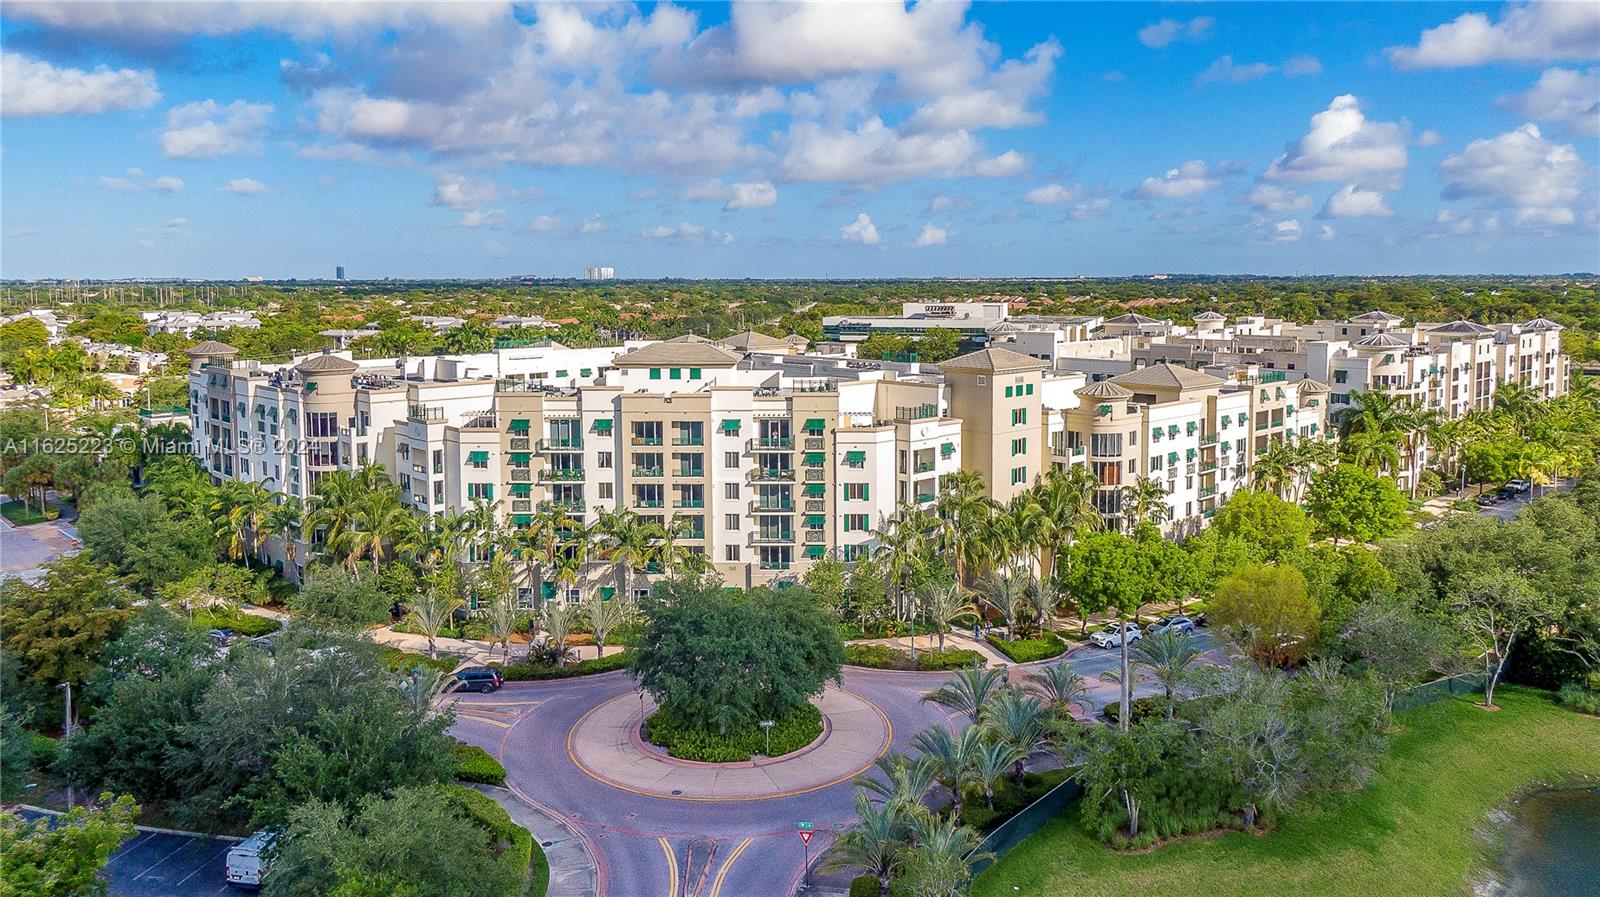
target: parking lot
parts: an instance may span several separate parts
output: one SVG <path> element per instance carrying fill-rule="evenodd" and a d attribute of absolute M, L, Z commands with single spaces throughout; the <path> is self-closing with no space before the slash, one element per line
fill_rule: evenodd
<path fill-rule="evenodd" d="M 244 894 L 225 883 L 226 852 L 237 842 L 233 840 L 190 835 L 138 831 L 113 854 L 103 873 L 109 884 L 110 893 L 119 897 L 199 897 L 203 895 Z M 40 814 L 24 811 L 25 818 L 37 818 Z"/>

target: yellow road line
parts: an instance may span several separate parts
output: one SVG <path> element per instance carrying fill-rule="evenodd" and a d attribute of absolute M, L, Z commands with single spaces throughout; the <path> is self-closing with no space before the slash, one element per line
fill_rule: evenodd
<path fill-rule="evenodd" d="M 669 873 L 669 889 L 667 897 L 677 897 L 679 886 L 679 871 L 676 856 L 668 840 L 664 837 L 659 837 L 659 841 L 667 861 Z"/>
<path fill-rule="evenodd" d="M 515 724 L 480 715 L 470 714 L 460 715 L 460 719 L 464 719 L 487 724 L 505 729 L 511 729 Z"/>
<path fill-rule="evenodd" d="M 477 706 L 484 707 L 488 706 L 499 707 L 519 707 L 534 706 L 543 702 L 539 700 L 515 701 L 486 701 L 457 699 L 458 703 L 467 706 Z"/>
<path fill-rule="evenodd" d="M 720 897 L 724 882 L 731 868 L 742 853 L 752 842 L 753 838 L 745 837 L 727 858 L 715 879 L 709 897 Z"/>

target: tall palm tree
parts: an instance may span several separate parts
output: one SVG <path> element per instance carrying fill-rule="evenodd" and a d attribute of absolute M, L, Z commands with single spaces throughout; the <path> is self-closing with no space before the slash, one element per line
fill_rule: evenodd
<path fill-rule="evenodd" d="M 1301 473 L 1301 454 L 1294 444 L 1284 441 L 1273 441 L 1257 457 L 1252 470 L 1256 487 L 1285 499 L 1292 500 L 1294 486 Z"/>
<path fill-rule="evenodd" d="M 661 568 L 665 576 L 671 578 L 680 568 L 692 575 L 702 571 L 704 556 L 687 545 L 682 544 L 683 540 L 693 538 L 696 532 L 691 517 L 675 515 L 665 525 L 656 527 L 658 541 L 655 561 Z"/>
<path fill-rule="evenodd" d="M 1342 420 L 1342 446 L 1351 461 L 1374 472 L 1399 469 L 1407 428 L 1403 401 L 1381 390 L 1370 390 L 1352 394 L 1353 406 Z"/>
<path fill-rule="evenodd" d="M 411 511 L 402 503 L 397 486 L 387 486 L 367 493 L 357 503 L 352 514 L 352 526 L 346 533 L 347 562 L 351 570 L 361 558 L 370 558 L 374 574 L 381 572 L 381 563 L 392 547 L 414 528 Z"/>
<path fill-rule="evenodd" d="M 955 567 L 958 581 L 967 582 L 969 572 L 983 565 L 981 542 L 974 538 L 995 511 L 997 504 L 986 495 L 986 487 L 981 474 L 970 470 L 962 470 L 945 478 L 941 491 L 934 505 L 934 512 L 944 523 L 942 530 L 949 556 Z"/>
<path fill-rule="evenodd" d="M 1170 631 L 1150 633 L 1128 648 L 1130 675 L 1137 677 L 1139 670 L 1148 671 L 1153 679 L 1162 686 L 1166 700 L 1166 717 L 1172 720 L 1175 710 L 1175 700 L 1179 689 L 1194 678 L 1196 668 L 1202 660 L 1203 651 L 1193 634 Z M 1120 672 L 1110 669 L 1101 675 L 1106 681 L 1120 682 Z M 1131 716 L 1131 708 L 1119 708 L 1125 714 Z"/>
<path fill-rule="evenodd" d="M 611 564 L 616 578 L 615 594 L 625 599 L 631 595 L 630 586 L 638 570 L 657 562 L 663 534 L 660 527 L 638 516 L 630 509 L 624 508 L 614 512 L 602 509 L 594 528 L 602 558 Z"/>
<path fill-rule="evenodd" d="M 983 601 L 1000 614 L 1006 623 L 1008 640 L 1015 638 L 1019 615 L 1028 602 L 1028 594 L 1033 588 L 1032 575 L 1021 569 L 999 569 L 985 578 L 981 587 Z"/>
<path fill-rule="evenodd" d="M 938 639 L 939 650 L 943 652 L 945 645 L 945 635 L 953 620 L 967 614 L 976 614 L 976 608 L 969 598 L 967 590 L 957 581 L 924 587 L 920 592 L 921 612 L 934 629 Z"/>
<path fill-rule="evenodd" d="M 947 726 L 937 724 L 921 730 L 913 739 L 912 744 L 933 767 L 937 780 L 951 793 L 955 817 L 961 817 L 965 793 L 971 779 L 972 767 L 983 742 L 982 732 L 975 726 L 968 726 L 958 735 L 953 735 Z"/>
<path fill-rule="evenodd" d="M 1124 519 L 1133 523 L 1149 522 L 1158 525 L 1170 519 L 1172 515 L 1171 508 L 1166 501 L 1168 491 L 1159 481 L 1145 476 L 1140 476 L 1132 483 L 1121 487 Z"/>
<path fill-rule="evenodd" d="M 873 770 L 880 774 L 881 778 L 865 775 L 858 777 L 854 782 L 862 791 L 876 796 L 883 805 L 907 816 L 925 811 L 924 798 L 935 782 L 935 774 L 932 764 L 920 757 L 914 760 L 904 754 L 894 753 L 880 756 L 873 763 Z"/>
<path fill-rule="evenodd" d="M 903 619 L 909 610 L 905 598 L 908 575 L 913 569 L 924 546 L 926 529 L 918 527 L 924 520 L 922 512 L 910 505 L 902 505 L 895 517 L 885 522 L 877 532 L 877 545 L 873 553 L 883 566 L 891 593 L 892 602 L 897 614 Z"/>
<path fill-rule="evenodd" d="M 411 602 L 409 617 L 426 637 L 430 659 L 437 659 L 436 640 L 440 631 L 448 626 L 457 610 L 466 603 L 459 595 L 460 573 L 451 559 L 447 557 L 446 562 L 429 571 L 423 578 L 421 589 Z"/>
<path fill-rule="evenodd" d="M 632 612 L 632 604 L 629 598 L 618 596 L 609 600 L 597 595 L 591 596 L 584 606 L 584 615 L 594 636 L 597 648 L 597 657 L 603 657 L 606 639 L 610 633 L 630 619 Z"/>
<path fill-rule="evenodd" d="M 1042 701 L 1017 688 L 1005 688 L 985 707 L 979 726 L 992 737 L 1015 748 L 1018 756 L 1014 763 L 1014 772 L 1019 786 L 1023 783 L 1027 760 L 1032 752 L 1046 743 L 1046 707 Z"/>
<path fill-rule="evenodd" d="M 935 884 L 940 890 L 927 892 L 950 897 L 967 893 L 973 864 L 993 858 L 992 852 L 981 850 L 983 838 L 977 831 L 960 823 L 959 818 L 922 814 L 911 818 L 910 840 L 913 846 L 908 849 L 906 862 L 926 870 L 939 870 L 941 880 L 923 884 Z"/>
<path fill-rule="evenodd" d="M 996 740 L 987 740 L 982 743 L 973 758 L 970 776 L 972 783 L 982 791 L 987 808 L 992 811 L 994 807 L 993 795 L 996 783 L 1002 780 L 1007 772 L 1012 770 L 1016 763 L 1027 758 L 1015 746 L 1004 741 Z"/>
<path fill-rule="evenodd" d="M 1068 661 L 1061 661 L 1038 669 L 1029 675 L 1026 687 L 1049 703 L 1052 707 L 1063 708 L 1084 698 L 1088 690 L 1087 680 L 1077 673 L 1072 663 Z"/>
<path fill-rule="evenodd" d="M 510 558 L 503 553 L 496 553 L 476 577 L 482 611 L 487 620 L 492 638 L 491 648 L 497 643 L 503 648 L 505 662 L 510 663 L 509 638 L 517 628 L 514 575 Z"/>
<path fill-rule="evenodd" d="M 292 577 L 296 576 L 296 563 L 298 548 L 298 543 L 303 531 L 305 521 L 303 501 L 299 498 L 291 495 L 281 495 L 267 515 L 265 521 L 265 530 L 279 538 L 283 546 L 286 570 Z"/>
<path fill-rule="evenodd" d="M 551 572 L 562 544 L 563 534 L 571 529 L 574 522 L 563 508 L 553 505 L 533 515 L 530 525 L 518 532 L 523 546 L 519 553 L 526 567 L 527 584 L 530 589 L 537 589 L 543 581 L 552 581 Z"/>
<path fill-rule="evenodd" d="M 830 871 L 859 868 L 876 877 L 879 883 L 879 897 L 888 897 L 892 878 L 898 867 L 898 858 L 903 846 L 905 831 L 905 816 L 898 807 L 890 804 L 874 805 L 866 794 L 857 792 L 854 799 L 856 823 L 839 836 L 823 868 Z"/>
<path fill-rule="evenodd" d="M 1052 467 L 1030 493 L 1041 517 L 1037 524 L 1040 578 L 1049 578 L 1054 572 L 1063 546 L 1071 544 L 1079 535 L 1100 529 L 1105 524 L 1093 501 L 1098 484 L 1092 472 L 1082 464 L 1064 468 Z"/>
<path fill-rule="evenodd" d="M 941 706 L 964 715 L 972 722 L 977 722 L 990 702 L 1006 687 L 1005 681 L 1006 673 L 998 668 L 987 668 L 976 667 L 957 671 L 936 690 L 923 696 L 921 700 Z"/>

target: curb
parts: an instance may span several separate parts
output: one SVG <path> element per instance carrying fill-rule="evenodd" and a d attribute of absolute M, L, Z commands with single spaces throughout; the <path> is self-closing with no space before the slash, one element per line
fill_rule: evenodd
<path fill-rule="evenodd" d="M 233 842 L 242 842 L 246 838 L 239 836 L 213 834 L 184 830 L 135 824 L 134 828 L 141 832 Z M 50 816 L 59 816 L 66 815 L 64 811 L 57 810 L 26 804 L 14 804 L 15 808 Z"/>
<path fill-rule="evenodd" d="M 546 897 L 596 897 L 600 892 L 600 874 L 589 840 L 573 824 L 524 795 L 519 790 L 480 784 L 467 785 L 490 797 L 507 810 L 514 823 L 529 831 L 536 845 L 544 854 L 549 870 Z M 544 831 L 536 831 L 524 822 L 531 821 L 525 817 L 533 817 Z M 562 849 L 569 845 L 574 849 Z"/>

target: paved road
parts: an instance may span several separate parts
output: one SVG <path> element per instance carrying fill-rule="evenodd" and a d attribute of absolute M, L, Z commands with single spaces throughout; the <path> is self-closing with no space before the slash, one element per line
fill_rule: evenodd
<path fill-rule="evenodd" d="M 227 885 L 225 872 L 226 854 L 236 841 L 195 836 L 139 831 L 123 843 L 111 857 L 103 873 L 111 893 L 117 897 L 204 897 L 208 895 L 245 894 Z M 24 818 L 38 818 L 41 814 L 23 811 Z"/>
<path fill-rule="evenodd" d="M 576 766 L 568 752 L 567 733 L 586 712 L 612 698 L 635 692 L 627 673 L 618 673 L 541 683 L 512 683 L 493 695 L 460 695 L 454 734 L 498 755 L 508 770 L 508 783 L 521 797 L 566 820 L 584 838 L 598 866 L 599 897 L 785 897 L 796 892 L 806 855 L 794 824 L 811 821 L 817 830 L 810 849 L 814 859 L 853 818 L 853 785 L 847 781 L 815 791 L 756 800 L 706 802 L 664 798 L 635 793 L 593 779 Z M 905 750 L 919 729 L 949 721 L 940 709 L 919 699 L 948 676 L 944 673 L 909 673 L 846 668 L 843 687 L 881 708 L 892 723 L 892 750 Z M 1070 658 L 1093 687 L 1097 704 L 1115 699 L 1116 687 L 1096 678 L 1119 663 L 1116 651 L 1085 648 L 1074 651 Z M 1019 682 L 1026 668 L 1012 668 Z"/>

